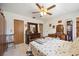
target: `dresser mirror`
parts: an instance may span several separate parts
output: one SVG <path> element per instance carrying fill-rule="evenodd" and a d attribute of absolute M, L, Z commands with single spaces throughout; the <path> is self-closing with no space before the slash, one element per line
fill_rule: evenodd
<path fill-rule="evenodd" d="M 28 21 L 28 28 L 31 34 L 32 33 L 38 33 L 38 24 L 34 23 L 29 23 Z"/>

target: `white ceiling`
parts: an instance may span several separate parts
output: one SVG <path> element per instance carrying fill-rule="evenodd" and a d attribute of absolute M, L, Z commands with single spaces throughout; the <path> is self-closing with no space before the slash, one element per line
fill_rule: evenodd
<path fill-rule="evenodd" d="M 33 17 L 34 15 L 37 19 L 41 19 L 40 14 L 39 13 L 35 14 L 32 14 L 33 11 L 38 11 L 38 10 L 37 6 L 33 3 L 0 3 L 0 8 L 2 8 L 2 9 L 7 11 L 16 13 L 22 15 L 29 17 Z M 55 8 L 52 9 L 48 12 L 50 12 L 54 15 L 50 16 L 46 15 L 43 17 L 42 18 L 46 18 L 44 19 L 54 17 L 64 14 L 71 12 L 78 11 L 79 9 L 79 3 L 57 3 Z M 48 7 L 54 4 L 54 3 L 49 4 L 45 3 L 43 5 L 47 8 Z M 42 5 L 41 2 L 40 5 Z"/>

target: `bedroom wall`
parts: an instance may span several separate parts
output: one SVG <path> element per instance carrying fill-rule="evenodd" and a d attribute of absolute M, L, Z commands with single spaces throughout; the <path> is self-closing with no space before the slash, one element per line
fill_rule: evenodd
<path fill-rule="evenodd" d="M 25 35 L 25 31 L 26 27 L 25 29 L 25 24 L 27 24 L 27 22 L 39 23 L 43 23 L 43 21 L 34 19 L 24 16 L 14 13 L 6 11 L 2 12 L 4 13 L 6 21 L 6 34 L 14 34 L 14 19 L 21 20 L 25 21 L 24 22 L 24 33 Z M 25 36 L 24 35 L 24 37 L 25 37 Z M 24 41 L 25 41 L 25 40 L 24 39 Z"/>
<path fill-rule="evenodd" d="M 49 34 L 56 33 L 56 26 L 54 29 L 51 27 L 49 27 L 49 24 L 55 25 L 55 27 L 58 23 L 57 24 L 58 20 L 62 20 L 62 24 L 64 25 L 64 31 L 66 34 L 66 21 L 68 20 L 72 20 L 73 22 L 73 40 L 76 39 L 76 17 L 78 17 L 79 15 L 79 11 L 75 11 L 75 12 L 70 13 L 58 16 L 51 19 L 50 18 L 50 22 L 49 19 L 46 23 L 45 21 L 44 28 L 44 34 L 42 35 L 47 36 Z"/>
<path fill-rule="evenodd" d="M 43 23 L 43 34 L 44 36 L 47 36 L 48 34 L 51 34 L 56 32 L 56 27 L 54 29 L 52 27 L 49 27 L 49 24 L 51 24 L 56 26 L 58 23 L 57 22 L 58 20 L 62 20 L 62 24 L 64 25 L 64 28 L 65 28 L 64 30 L 66 34 L 66 22 L 67 20 L 73 20 L 73 25 L 75 25 L 73 26 L 73 38 L 75 39 L 76 38 L 76 17 L 79 16 L 79 11 L 77 11 L 52 18 L 49 19 L 44 19 L 44 20 L 42 19 L 42 20 L 31 19 L 32 18 L 26 17 L 26 16 L 22 16 L 23 15 L 15 14 L 16 13 L 8 12 L 8 11 L 4 11 L 5 19 L 6 19 L 6 22 L 7 24 L 6 24 L 6 34 L 14 34 L 14 19 L 23 20 L 24 21 L 24 24 L 27 24 L 27 22 L 33 22 L 33 23 Z M 42 20 L 43 20 L 43 21 Z M 50 21 L 49 21 L 50 20 Z M 25 30 L 25 29 L 24 29 Z M 25 33 L 24 33 L 25 34 Z"/>

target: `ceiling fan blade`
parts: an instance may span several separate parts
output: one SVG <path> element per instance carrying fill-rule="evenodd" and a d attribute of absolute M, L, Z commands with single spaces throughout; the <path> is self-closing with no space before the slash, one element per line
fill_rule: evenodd
<path fill-rule="evenodd" d="M 47 8 L 47 10 L 49 10 L 57 6 L 55 5 L 53 5 Z"/>
<path fill-rule="evenodd" d="M 34 13 L 41 13 L 38 11 L 36 12 L 31 12 Z"/>
<path fill-rule="evenodd" d="M 41 7 L 37 2 L 36 5 L 40 10 L 41 8 Z"/>
<path fill-rule="evenodd" d="M 53 15 L 51 13 L 47 12 L 48 15 Z"/>

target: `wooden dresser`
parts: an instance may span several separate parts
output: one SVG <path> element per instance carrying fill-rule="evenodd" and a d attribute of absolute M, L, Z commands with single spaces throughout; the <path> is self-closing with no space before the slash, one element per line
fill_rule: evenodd
<path fill-rule="evenodd" d="M 56 36 L 63 40 L 68 40 L 66 38 L 66 34 L 64 34 L 64 26 L 61 24 L 60 24 L 56 26 Z"/>
<path fill-rule="evenodd" d="M 67 40 L 67 36 L 68 35 L 64 34 L 64 29 L 63 25 L 57 25 L 56 28 L 56 33 L 52 34 L 48 34 L 48 37 L 54 37 L 54 38 L 58 37 L 63 40 Z"/>
<path fill-rule="evenodd" d="M 36 39 L 41 37 L 41 35 L 42 34 L 38 33 L 38 24 L 36 23 L 32 23 L 28 22 L 27 25 L 28 23 L 28 29 L 26 31 L 26 36 L 25 34 L 26 38 L 26 44 L 29 44 L 29 42 L 36 40 Z"/>
<path fill-rule="evenodd" d="M 48 37 L 55 37 L 56 39 L 56 34 L 48 34 Z"/>
<path fill-rule="evenodd" d="M 35 40 L 36 38 L 40 38 L 41 34 L 40 36 L 40 33 L 36 33 L 28 35 L 30 36 L 29 42 L 30 40 L 30 42 Z"/>

